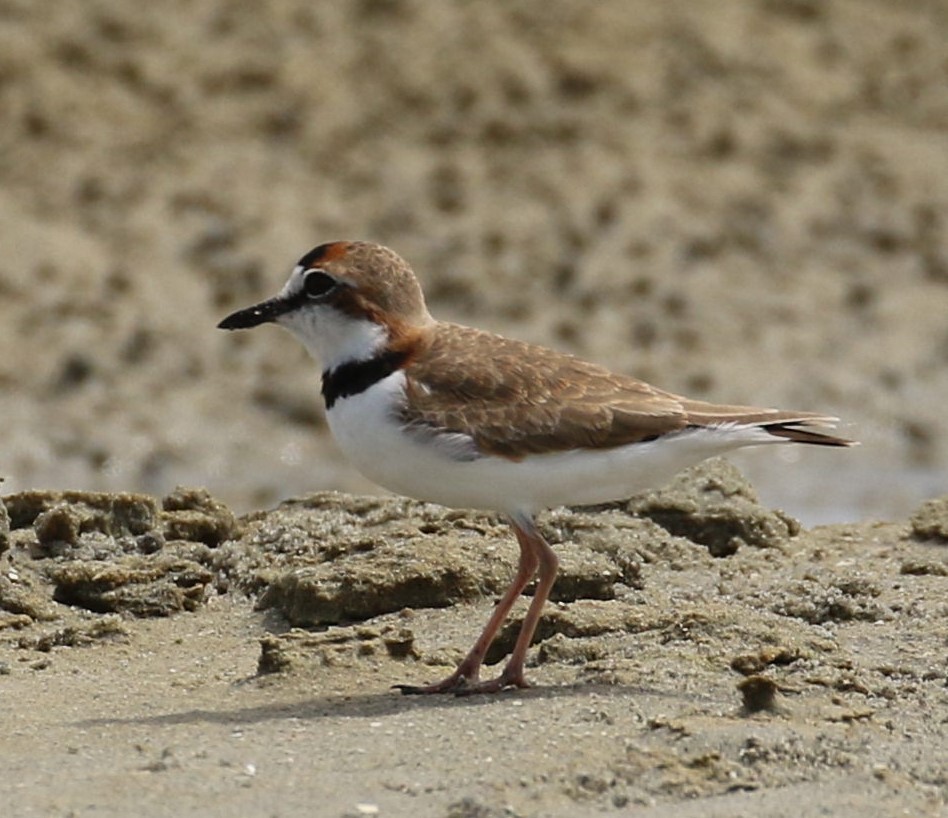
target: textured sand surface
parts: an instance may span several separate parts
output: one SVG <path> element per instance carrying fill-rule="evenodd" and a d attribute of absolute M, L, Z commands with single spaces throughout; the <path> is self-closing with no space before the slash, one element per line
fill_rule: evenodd
<path fill-rule="evenodd" d="M 208 815 L 577 816 L 632 808 L 641 815 L 944 815 L 948 804 L 948 679 L 944 648 L 948 633 L 948 498 L 928 503 L 909 522 L 835 525 L 803 531 L 790 516 L 763 508 L 737 472 L 718 461 L 685 476 L 666 490 L 597 512 L 557 511 L 543 517 L 541 527 L 562 558 L 561 573 L 530 654 L 531 690 L 468 698 L 399 696 L 390 685 L 435 681 L 459 662 L 513 572 L 516 546 L 502 520 L 396 500 L 319 493 L 238 519 L 204 492 L 179 492 L 157 501 L 142 495 L 32 493 L 6 496 L 9 519 L 7 570 L 0 580 L 0 706 L 5 727 L 0 743 L 4 815 Z M 524 601 L 487 656 L 494 666 L 512 649 Z"/>

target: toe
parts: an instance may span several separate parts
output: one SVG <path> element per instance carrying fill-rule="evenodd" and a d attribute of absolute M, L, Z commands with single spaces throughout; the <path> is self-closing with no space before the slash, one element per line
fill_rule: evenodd
<path fill-rule="evenodd" d="M 424 695 L 444 693 L 456 693 L 466 688 L 468 683 L 465 677 L 459 674 L 453 674 L 442 681 L 429 685 L 420 685 L 420 686 L 404 684 L 393 685 L 392 689 L 398 690 L 402 695 Z"/>

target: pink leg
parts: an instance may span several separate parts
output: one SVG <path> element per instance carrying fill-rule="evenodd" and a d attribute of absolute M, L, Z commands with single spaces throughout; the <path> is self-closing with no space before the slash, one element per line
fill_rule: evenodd
<path fill-rule="evenodd" d="M 530 646 L 544 606 L 548 598 L 556 577 L 559 560 L 555 553 L 536 528 L 532 521 L 523 522 L 517 521 L 512 523 L 523 548 L 525 539 L 532 542 L 533 552 L 539 562 L 537 587 L 523 622 L 513 651 L 507 663 L 499 676 L 491 680 L 469 684 L 457 692 L 461 695 L 498 692 L 509 687 L 530 687 L 523 674 L 527 653 Z"/>
<path fill-rule="evenodd" d="M 479 686 L 479 672 L 487 651 L 514 604 L 540 566 L 541 576 L 539 591 L 542 586 L 545 554 L 539 553 L 538 542 L 553 558 L 553 576 L 555 576 L 556 558 L 549 547 L 536 531 L 530 521 L 525 524 L 512 519 L 511 524 L 517 537 L 520 548 L 520 556 L 515 577 L 494 610 L 487 624 L 471 650 L 451 675 L 439 682 L 427 686 L 395 685 L 396 689 L 407 695 L 468 691 L 474 692 Z M 530 635 L 522 652 L 520 677 L 522 682 L 522 663 L 542 605 L 542 601 L 537 609 Z M 535 595 L 517 642 L 518 647 L 523 639 L 523 632 L 537 603 Z M 550 592 L 548 587 L 542 599 Z M 516 647 L 511 662 L 517 654 Z"/>

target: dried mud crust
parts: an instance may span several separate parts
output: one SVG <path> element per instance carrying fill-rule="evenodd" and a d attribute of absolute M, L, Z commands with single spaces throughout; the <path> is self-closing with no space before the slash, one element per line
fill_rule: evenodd
<path fill-rule="evenodd" d="M 783 514 L 762 509 L 736 470 L 720 460 L 689 472 L 667 489 L 633 501 L 648 517 L 633 515 L 626 504 L 591 510 L 557 510 L 541 517 L 541 528 L 563 558 L 563 583 L 540 623 L 528 673 L 538 689 L 514 694 L 525 708 L 545 707 L 536 724 L 596 725 L 605 736 L 621 730 L 621 750 L 577 743 L 536 767 L 545 770 L 543 783 L 521 768 L 515 781 L 495 772 L 491 788 L 451 800 L 451 809 L 491 815 L 513 799 L 514 814 L 539 815 L 517 793 L 531 792 L 589 808 L 658 804 L 792 786 L 866 779 L 881 797 L 906 804 L 905 786 L 922 805 L 946 804 L 944 724 L 948 718 L 944 645 L 948 635 L 948 554 L 940 540 L 920 539 L 915 524 L 836 525 L 805 532 Z M 302 702 L 327 686 L 344 697 L 318 706 L 331 712 L 346 700 L 355 715 L 399 708 L 387 685 L 438 679 L 463 655 L 513 571 L 516 545 L 505 523 L 495 518 L 400 500 L 318 494 L 238 518 L 204 491 L 180 489 L 159 501 L 146 495 L 34 492 L 4 497 L 12 525 L 0 583 L 0 671 L 12 683 L 42 672 L 49 684 L 60 666 L 108 664 L 110 652 L 137 645 L 122 661 L 133 666 L 160 645 L 148 643 L 146 620 L 170 619 L 170 663 L 195 655 L 229 679 L 228 658 L 216 644 L 220 611 L 247 630 L 242 643 L 259 641 L 254 679 L 229 689 L 228 696 L 278 695 Z M 511 648 L 525 605 L 520 604 L 487 659 L 498 663 Z M 214 681 L 198 672 L 187 685 L 196 692 Z M 672 508 L 674 533 L 658 524 Z M 423 707 L 413 717 L 431 719 L 439 710 Z M 723 541 L 725 557 L 711 555 Z"/>
<path fill-rule="evenodd" d="M 921 541 L 934 541 L 948 546 L 948 497 L 932 498 L 924 503 L 911 515 L 910 524 L 913 536 Z"/>
<path fill-rule="evenodd" d="M 101 633 L 90 614 L 116 613 L 131 616 L 167 616 L 180 611 L 192 611 L 204 603 L 213 575 L 209 567 L 212 547 L 240 530 L 233 514 L 204 490 L 178 489 L 159 501 L 146 495 L 128 493 L 28 491 L 5 496 L 4 501 L 9 518 L 10 568 L 0 579 L 0 620 L 6 628 L 22 629 L 34 622 L 64 622 L 67 628 L 88 627 L 93 633 Z"/>

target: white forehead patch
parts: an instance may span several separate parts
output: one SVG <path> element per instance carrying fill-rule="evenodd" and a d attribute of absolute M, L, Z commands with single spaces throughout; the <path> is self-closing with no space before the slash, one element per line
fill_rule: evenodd
<path fill-rule="evenodd" d="M 279 294 L 282 298 L 298 291 L 300 287 L 300 283 L 305 269 L 301 264 L 296 264 L 293 269 L 290 276 L 281 290 Z"/>

